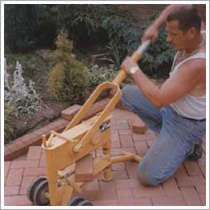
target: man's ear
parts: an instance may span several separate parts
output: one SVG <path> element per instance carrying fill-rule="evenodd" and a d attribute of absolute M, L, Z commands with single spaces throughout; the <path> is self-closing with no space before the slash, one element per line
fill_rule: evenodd
<path fill-rule="evenodd" d="M 197 31 L 195 28 L 196 27 L 190 27 L 192 28 L 188 29 L 187 33 L 188 33 L 189 38 L 194 38 L 195 36 L 195 34 L 196 36 L 198 32 Z"/>

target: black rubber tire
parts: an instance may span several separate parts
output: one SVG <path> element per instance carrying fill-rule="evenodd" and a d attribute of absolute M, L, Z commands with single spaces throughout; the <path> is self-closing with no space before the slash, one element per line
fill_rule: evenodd
<path fill-rule="evenodd" d="M 90 201 L 84 200 L 85 201 L 81 201 L 78 205 L 79 206 L 93 206 L 93 205 Z"/>
<path fill-rule="evenodd" d="M 34 204 L 35 205 L 40 206 L 44 206 L 49 205 L 50 201 L 49 198 L 48 198 L 44 195 L 49 191 L 48 186 L 48 182 L 49 181 L 45 180 L 41 182 L 36 188 L 34 192 L 34 198 L 33 196 Z"/>
<path fill-rule="evenodd" d="M 32 202 L 34 202 L 33 197 L 34 199 L 34 194 L 36 187 L 43 181 L 47 179 L 44 177 L 40 177 L 36 179 L 31 182 L 27 190 L 27 198 Z"/>
<path fill-rule="evenodd" d="M 85 200 L 83 198 L 79 196 L 76 196 L 72 198 L 69 203 L 69 206 L 78 206 L 79 203 Z"/>

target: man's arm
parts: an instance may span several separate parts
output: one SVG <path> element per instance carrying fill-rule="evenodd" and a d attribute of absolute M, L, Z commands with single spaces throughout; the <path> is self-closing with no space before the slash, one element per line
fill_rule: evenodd
<path fill-rule="evenodd" d="M 205 67 L 205 60 L 198 59 L 194 59 L 194 60 L 186 62 L 174 75 L 165 81 L 161 87 L 156 86 L 153 82 L 149 80 L 143 72 L 139 69 L 135 74 L 131 75 L 133 78 L 136 84 L 142 92 L 155 106 L 159 108 L 168 105 L 182 97 L 196 87 L 205 77 L 206 72 Z M 135 66 L 137 65 L 129 56 L 122 64 L 122 68 L 130 75 L 130 70 L 129 70 L 131 66 Z"/>

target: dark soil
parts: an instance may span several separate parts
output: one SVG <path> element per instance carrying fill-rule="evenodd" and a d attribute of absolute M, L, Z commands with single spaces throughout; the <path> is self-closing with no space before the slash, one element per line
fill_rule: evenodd
<path fill-rule="evenodd" d="M 44 101 L 44 102 L 39 110 L 30 115 L 24 114 L 17 118 L 14 123 L 15 127 L 15 136 L 16 138 L 25 134 L 31 132 L 44 126 L 48 124 L 52 121 L 56 119 L 61 116 L 61 111 L 70 106 L 69 105 L 69 104 L 65 102 L 58 102 L 47 100 L 49 101 Z"/>

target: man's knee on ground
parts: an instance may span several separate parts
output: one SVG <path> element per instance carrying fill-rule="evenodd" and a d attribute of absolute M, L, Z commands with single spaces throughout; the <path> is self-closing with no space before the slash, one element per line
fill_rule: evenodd
<path fill-rule="evenodd" d="M 150 176 L 146 175 L 145 171 L 140 168 L 139 167 L 137 172 L 138 174 L 138 178 L 141 184 L 147 186 L 157 186 L 157 184 L 155 182 L 154 178 Z"/>

